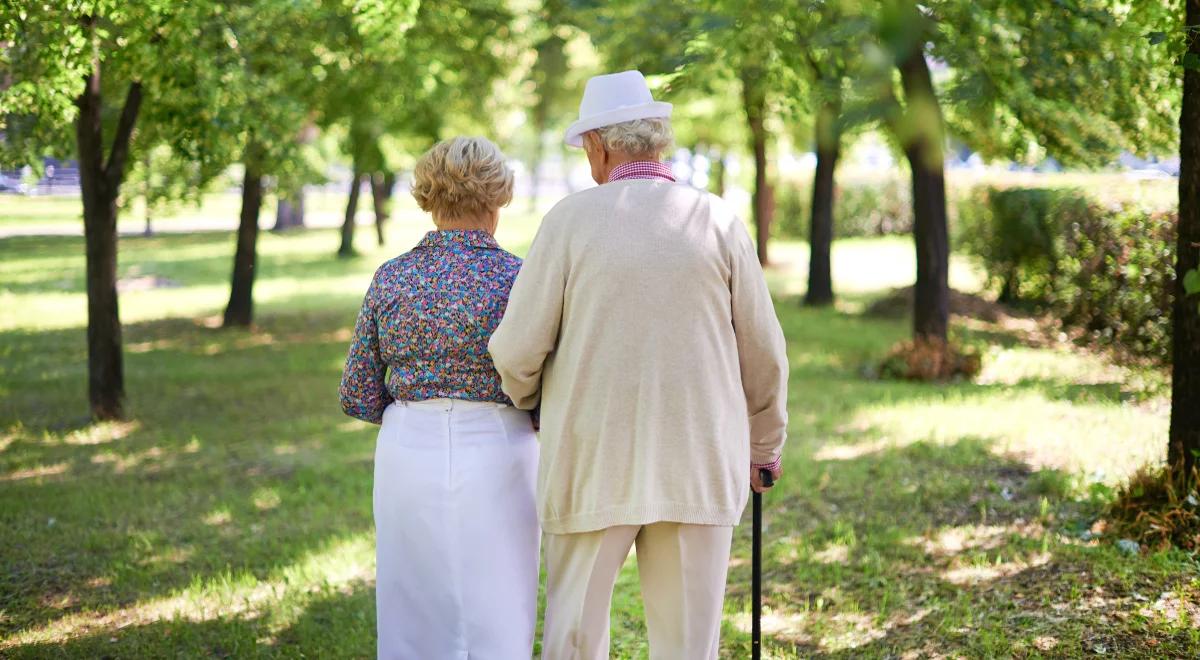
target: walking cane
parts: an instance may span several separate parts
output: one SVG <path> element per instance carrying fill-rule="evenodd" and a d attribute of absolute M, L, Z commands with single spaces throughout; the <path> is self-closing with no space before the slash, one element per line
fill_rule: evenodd
<path fill-rule="evenodd" d="M 761 552 L 762 512 L 762 493 L 754 492 L 752 496 L 753 503 L 752 508 L 752 613 L 752 660 L 761 660 Z M 773 476 L 769 469 L 760 469 L 760 479 L 763 486 L 769 487 L 773 485 Z"/>

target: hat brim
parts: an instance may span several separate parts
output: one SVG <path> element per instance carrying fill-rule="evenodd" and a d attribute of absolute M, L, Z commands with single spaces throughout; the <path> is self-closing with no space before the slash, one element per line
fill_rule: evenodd
<path fill-rule="evenodd" d="M 582 147 L 582 135 L 588 131 L 616 124 L 639 119 L 662 118 L 670 118 L 672 111 L 672 104 L 664 102 L 653 102 L 634 106 L 621 107 L 579 120 L 570 125 L 566 131 L 564 141 L 569 145 L 575 147 Z"/>

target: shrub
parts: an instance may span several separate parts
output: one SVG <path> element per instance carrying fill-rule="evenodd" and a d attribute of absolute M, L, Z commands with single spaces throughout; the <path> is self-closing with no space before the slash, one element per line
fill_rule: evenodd
<path fill-rule="evenodd" d="M 1170 360 L 1170 317 L 1173 298 L 1175 238 L 1178 216 L 1173 213 L 1152 213 L 1130 208 L 1122 208 L 1090 215 L 1068 226 L 1064 235 L 1059 274 L 1045 295 L 1052 310 L 1066 325 L 1084 330 L 1092 341 L 1113 345 L 1134 354 L 1154 358 L 1165 364 Z"/>
<path fill-rule="evenodd" d="M 1067 327 L 1079 330 L 1086 339 L 1166 363 L 1169 359 L 1171 290 L 1173 282 L 1174 238 L 1177 216 L 1171 213 L 1147 211 L 1131 205 L 1101 206 L 1074 189 L 987 189 L 976 192 L 967 203 L 960 204 L 959 246 L 979 257 L 1002 301 L 1024 303 L 1056 317 Z"/>
<path fill-rule="evenodd" d="M 906 180 L 896 177 L 878 177 L 860 178 L 842 177 L 836 182 L 834 196 L 834 239 L 910 233 L 912 226 L 911 195 Z M 783 180 L 776 188 L 776 219 L 773 229 L 774 236 L 784 238 L 807 239 L 810 235 L 812 180 Z"/>
<path fill-rule="evenodd" d="M 1107 507 L 1104 518 L 1104 534 L 1114 539 L 1131 539 L 1148 548 L 1158 550 L 1173 546 L 1192 552 L 1200 551 L 1200 492 L 1196 489 L 1200 481 L 1200 471 L 1186 476 L 1183 470 L 1159 466 L 1142 468 L 1117 490 L 1116 496 Z"/>
<path fill-rule="evenodd" d="M 961 247 L 982 259 L 992 284 L 1000 286 L 999 301 L 1007 303 L 1038 296 L 1046 291 L 1049 281 L 1057 275 L 1059 250 L 1055 242 L 1063 233 L 1063 228 L 1087 215 L 1088 203 L 1075 189 L 989 189 L 978 191 L 964 204 L 959 206 L 959 231 Z"/>

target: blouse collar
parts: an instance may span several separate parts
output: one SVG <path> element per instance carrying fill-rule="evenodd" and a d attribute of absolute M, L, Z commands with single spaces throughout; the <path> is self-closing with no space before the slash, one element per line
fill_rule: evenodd
<path fill-rule="evenodd" d="M 493 236 L 484 230 L 435 230 L 427 233 L 416 247 L 421 248 L 472 248 L 499 249 L 500 247 Z"/>

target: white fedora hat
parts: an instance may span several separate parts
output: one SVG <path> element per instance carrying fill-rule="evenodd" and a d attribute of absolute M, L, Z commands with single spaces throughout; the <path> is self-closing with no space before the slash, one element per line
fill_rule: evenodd
<path fill-rule="evenodd" d="M 672 110 L 672 104 L 654 101 L 644 76 L 638 71 L 631 70 L 618 73 L 592 77 L 587 83 L 580 106 L 579 119 L 568 127 L 564 140 L 569 146 L 582 147 L 582 134 L 591 130 L 638 119 L 659 118 L 670 118 Z"/>

